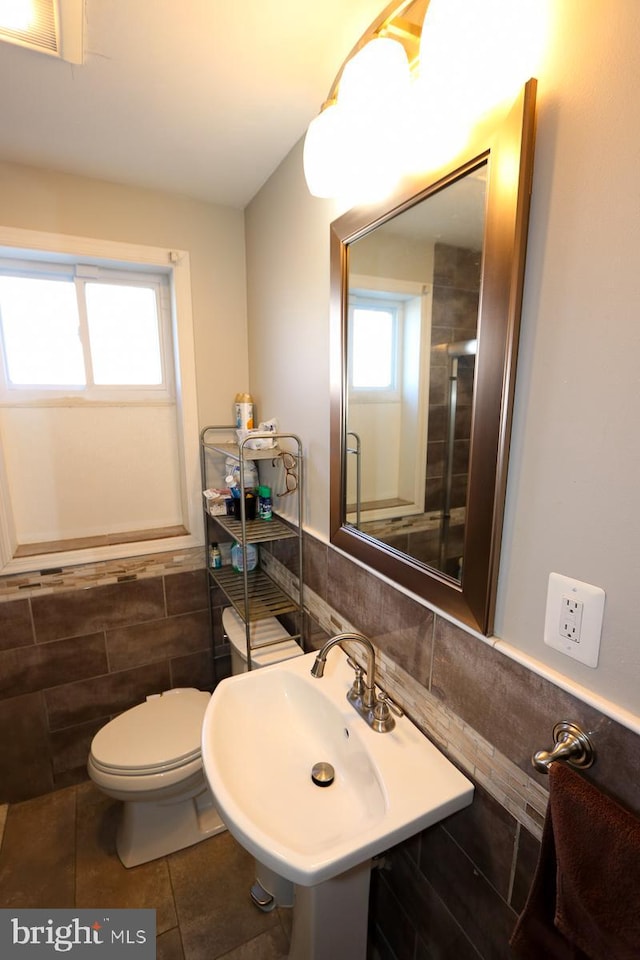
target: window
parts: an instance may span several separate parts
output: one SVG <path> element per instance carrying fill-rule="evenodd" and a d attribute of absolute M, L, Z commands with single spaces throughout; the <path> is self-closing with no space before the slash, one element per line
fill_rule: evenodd
<path fill-rule="evenodd" d="M 3 397 L 16 400 L 55 398 L 74 396 L 88 401 L 94 399 L 130 400 L 171 396 L 171 333 L 168 278 L 162 274 L 142 274 L 80 265 L 72 269 L 45 262 L 35 263 L 5 259 L 0 262 L 0 349 L 3 359 Z"/>
<path fill-rule="evenodd" d="M 195 546 L 202 542 L 197 423 L 188 253 L 10 229 L 0 227 L 0 552 L 2 574 Z"/>
<path fill-rule="evenodd" d="M 351 296 L 349 310 L 349 385 L 352 397 L 360 400 L 385 401 L 398 399 L 401 388 L 401 353 L 402 303 L 384 298 L 369 299 L 359 296 Z"/>

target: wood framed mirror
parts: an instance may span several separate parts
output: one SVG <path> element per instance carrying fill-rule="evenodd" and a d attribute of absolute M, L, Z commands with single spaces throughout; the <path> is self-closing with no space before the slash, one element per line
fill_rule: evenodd
<path fill-rule="evenodd" d="M 428 177 L 407 179 L 387 201 L 351 210 L 331 224 L 331 453 L 330 540 L 335 546 L 414 593 L 432 606 L 487 636 L 493 631 L 533 164 L 536 81 L 531 79 L 498 128 L 449 166 Z"/>

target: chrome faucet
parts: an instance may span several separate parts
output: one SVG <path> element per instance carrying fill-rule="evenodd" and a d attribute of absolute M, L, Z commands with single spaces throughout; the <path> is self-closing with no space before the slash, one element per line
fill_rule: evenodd
<path fill-rule="evenodd" d="M 383 690 L 376 699 L 375 686 L 375 652 L 370 640 L 361 634 L 352 632 L 347 632 L 336 635 L 326 642 L 317 655 L 310 672 L 315 679 L 323 676 L 328 652 L 343 640 L 359 643 L 364 646 L 367 656 L 366 678 L 364 677 L 362 668 L 349 657 L 347 662 L 355 671 L 354 683 L 346 694 L 347 700 L 365 720 L 371 728 L 377 732 L 389 732 L 396 724 L 390 712 L 403 716 L 402 710 L 393 703 Z"/>
<path fill-rule="evenodd" d="M 366 677 L 362 694 L 362 702 L 365 707 L 373 709 L 375 702 L 375 652 L 370 640 L 361 634 L 353 632 L 345 632 L 335 636 L 325 643 L 318 654 L 311 669 L 311 675 L 315 678 L 321 678 L 324 673 L 327 655 L 331 648 L 343 641 L 352 641 L 360 643 L 364 646 L 367 653 L 367 662 Z M 351 662 L 356 670 L 356 682 L 362 679 L 361 668 Z"/>

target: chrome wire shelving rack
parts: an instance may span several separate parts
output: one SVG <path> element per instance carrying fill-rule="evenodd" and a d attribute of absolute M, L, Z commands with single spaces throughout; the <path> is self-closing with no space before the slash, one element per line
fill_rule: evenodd
<path fill-rule="evenodd" d="M 210 581 L 219 588 L 244 622 L 245 630 L 248 668 L 251 669 L 251 653 L 252 649 L 251 624 L 264 619 L 293 614 L 297 616 L 298 631 L 290 636 L 302 645 L 303 599 L 303 539 L 302 535 L 303 469 L 302 447 L 300 439 L 294 434 L 280 433 L 270 434 L 276 445 L 271 449 L 254 450 L 247 446 L 248 437 L 238 443 L 228 438 L 236 434 L 233 426 L 208 426 L 202 429 L 200 436 L 202 490 L 207 490 L 211 459 L 223 462 L 232 460 L 239 464 L 240 484 L 241 491 L 245 488 L 244 478 L 247 461 L 271 461 L 276 468 L 285 455 L 293 458 L 295 465 L 296 488 L 292 492 L 296 500 L 297 529 L 274 514 L 271 520 L 247 519 L 244 498 L 240 497 L 240 518 L 226 515 L 211 516 L 204 505 L 206 540 L 206 564 Z M 283 540 L 296 540 L 298 573 L 296 595 L 290 595 L 259 566 L 249 572 L 246 546 L 264 544 Z M 243 569 L 240 573 L 228 564 L 213 569 L 209 562 L 209 532 L 214 523 L 226 539 L 234 540 L 241 546 L 243 555 Z M 213 613 L 210 599 L 209 605 L 213 632 Z M 219 475 L 224 476 L 224 471 L 218 470 Z M 261 649 L 270 644 L 260 644 Z"/>

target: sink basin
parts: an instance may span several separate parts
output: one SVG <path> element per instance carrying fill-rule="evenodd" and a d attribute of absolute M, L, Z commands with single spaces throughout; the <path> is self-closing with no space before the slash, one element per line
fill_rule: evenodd
<path fill-rule="evenodd" d="M 340 647 L 330 651 L 322 680 L 310 676 L 314 653 L 223 680 L 214 692 L 204 717 L 202 751 L 204 769 L 219 811 L 232 835 L 259 861 L 294 884 L 312 886 L 330 880 L 471 803 L 474 787 L 405 716 L 397 719 L 395 728 L 389 733 L 373 732 L 347 701 L 346 695 L 354 676 Z M 314 764 L 327 761 L 336 773 L 330 786 L 317 786 L 310 775 Z"/>

